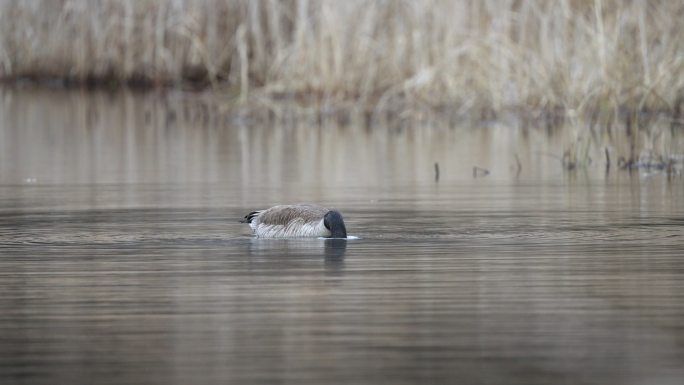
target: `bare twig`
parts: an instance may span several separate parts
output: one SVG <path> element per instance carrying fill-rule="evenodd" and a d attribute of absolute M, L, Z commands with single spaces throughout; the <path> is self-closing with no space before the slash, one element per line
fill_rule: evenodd
<path fill-rule="evenodd" d="M 490 174 L 490 171 L 487 169 L 481 167 L 475 166 L 473 168 L 473 177 L 476 178 L 479 176 L 486 176 Z"/>

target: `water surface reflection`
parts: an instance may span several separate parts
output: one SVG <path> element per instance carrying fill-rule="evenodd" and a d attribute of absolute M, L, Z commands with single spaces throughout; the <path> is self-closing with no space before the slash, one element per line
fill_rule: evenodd
<path fill-rule="evenodd" d="M 447 126 L 365 128 L 338 124 L 254 126 L 221 119 L 185 94 L 152 95 L 5 91 L 0 92 L 0 377 L 3 383 L 101 384 L 128 383 L 170 384 L 249 383 L 323 384 L 362 383 L 660 384 L 677 383 L 684 377 L 681 321 L 684 316 L 684 218 L 682 180 L 640 173 L 606 173 L 602 166 L 567 174 L 547 155 L 562 153 L 562 138 L 518 127 L 462 128 Z M 354 240 L 269 240 L 252 238 L 248 227 L 238 222 L 246 212 L 277 203 L 310 201 L 340 208 Z M 472 178 L 473 164 L 492 170 L 488 178 Z M 515 175 L 515 153 L 522 159 L 523 172 Z M 440 182 L 434 183 L 434 162 L 440 163 Z"/>

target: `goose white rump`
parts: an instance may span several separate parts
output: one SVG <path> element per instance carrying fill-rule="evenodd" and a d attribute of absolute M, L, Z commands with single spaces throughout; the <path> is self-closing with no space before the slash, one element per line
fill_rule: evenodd
<path fill-rule="evenodd" d="M 304 204 L 297 205 L 279 205 L 264 210 L 254 211 L 245 216 L 241 222 L 249 224 L 256 236 L 268 238 L 299 237 L 316 237 L 347 238 L 347 233 L 341 212 L 314 205 Z"/>

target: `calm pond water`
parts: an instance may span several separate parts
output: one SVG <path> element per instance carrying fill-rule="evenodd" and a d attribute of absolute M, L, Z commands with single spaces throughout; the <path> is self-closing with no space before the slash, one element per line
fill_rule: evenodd
<path fill-rule="evenodd" d="M 178 93 L 144 95 L 54 91 L 0 90 L 0 381 L 4 384 L 262 384 L 411 384 L 440 383 L 481 384 L 682 384 L 684 369 L 684 182 L 655 172 L 606 171 L 598 162 L 587 170 L 564 171 L 558 161 L 568 137 L 539 130 L 493 125 L 471 128 L 427 122 L 420 126 L 398 124 L 368 128 L 352 122 L 255 123 L 242 118 L 224 119 L 219 112 L 198 102 L 201 95 Z M 315 202 L 341 209 L 354 240 L 255 240 L 239 219 L 251 210 L 288 202 Z M 488 168 L 490 175 L 473 177 L 473 166 Z M 440 179 L 435 181 L 434 162 L 439 163 Z"/>

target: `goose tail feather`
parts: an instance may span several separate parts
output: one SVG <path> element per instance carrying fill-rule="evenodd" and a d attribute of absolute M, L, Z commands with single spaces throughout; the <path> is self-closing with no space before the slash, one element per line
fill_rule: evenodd
<path fill-rule="evenodd" d="M 245 219 L 240 220 L 241 223 L 251 223 L 254 218 L 255 217 L 259 215 L 260 211 L 255 211 L 251 212 L 247 215 L 243 218 Z"/>

